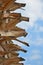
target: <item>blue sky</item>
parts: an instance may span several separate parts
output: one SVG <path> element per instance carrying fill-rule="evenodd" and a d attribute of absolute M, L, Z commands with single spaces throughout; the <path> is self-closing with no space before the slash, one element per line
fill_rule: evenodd
<path fill-rule="evenodd" d="M 26 6 L 23 8 L 24 10 L 19 9 L 14 12 L 19 12 L 24 16 L 31 18 L 30 19 L 29 23 L 23 21 L 16 26 L 23 28 L 24 29 L 25 29 L 28 33 L 27 37 L 23 38 L 24 37 L 19 38 L 22 39 L 24 41 L 28 42 L 30 45 L 30 47 L 29 48 L 24 46 L 24 45 L 21 44 L 22 47 L 26 49 L 27 49 L 28 52 L 25 54 L 21 52 L 20 51 L 20 56 L 24 57 L 26 60 L 24 63 L 24 65 L 43 65 L 43 0 L 17 0 L 17 2 L 21 2 L 26 3 Z"/>

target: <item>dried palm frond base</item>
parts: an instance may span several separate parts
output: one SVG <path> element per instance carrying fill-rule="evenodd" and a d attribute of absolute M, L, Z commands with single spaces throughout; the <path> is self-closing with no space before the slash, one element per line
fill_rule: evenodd
<path fill-rule="evenodd" d="M 19 63 L 20 61 L 24 61 L 25 59 L 21 57 L 19 57 L 19 53 L 16 51 L 21 51 L 26 53 L 27 51 L 26 50 L 21 48 L 21 47 L 16 44 L 14 44 L 11 40 L 7 41 L 9 40 L 4 41 L 6 40 L 2 41 L 4 42 L 0 42 L 0 65 L 23 65 L 23 63 Z M 4 39 L 4 38 L 3 37 L 3 39 Z"/>
<path fill-rule="evenodd" d="M 25 59 L 21 57 L 19 57 L 19 55 L 18 51 L 21 51 L 26 53 L 28 51 L 22 48 L 20 48 L 22 47 L 16 44 L 13 44 L 15 43 L 11 40 L 15 40 L 21 43 L 18 44 L 22 43 L 27 46 L 29 46 L 29 44 L 25 42 L 18 39 L 18 37 L 22 37 L 22 36 L 26 37 L 27 35 L 26 31 L 25 30 L 20 28 L 15 25 L 19 23 L 22 21 L 27 21 L 28 23 L 29 19 L 28 17 L 21 16 L 21 14 L 19 13 L 11 13 L 12 11 L 16 11 L 15 10 L 25 6 L 27 4 L 23 3 L 19 3 L 15 2 L 17 0 L 0 0 L 0 65 L 25 65 L 20 61 L 25 61 Z M 21 62 L 21 63 L 20 64 L 20 62 Z"/>

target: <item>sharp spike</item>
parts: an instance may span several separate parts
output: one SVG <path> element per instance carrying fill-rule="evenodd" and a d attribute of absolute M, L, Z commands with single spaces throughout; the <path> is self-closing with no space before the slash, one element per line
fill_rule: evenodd
<path fill-rule="evenodd" d="M 27 46 L 29 46 L 29 44 L 25 42 L 21 41 L 17 39 L 16 40 L 26 45 Z"/>

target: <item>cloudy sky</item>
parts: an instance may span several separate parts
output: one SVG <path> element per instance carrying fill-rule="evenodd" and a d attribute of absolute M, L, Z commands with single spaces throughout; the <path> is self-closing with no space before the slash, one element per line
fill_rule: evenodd
<path fill-rule="evenodd" d="M 29 43 L 30 45 L 30 47 L 29 48 L 22 45 L 23 48 L 27 49 L 28 52 L 25 54 L 24 55 L 21 51 L 20 54 L 20 56 L 24 57 L 26 60 L 24 63 L 26 65 L 43 65 L 43 0 L 17 0 L 17 2 L 27 3 L 26 4 L 26 5 L 23 9 L 25 10 L 20 9 L 16 11 L 19 12 L 24 16 L 31 18 L 30 19 L 29 23 L 22 21 L 22 22 L 18 24 L 18 26 L 26 30 L 28 33 L 27 37 L 23 38 L 19 38 L 22 39 Z"/>

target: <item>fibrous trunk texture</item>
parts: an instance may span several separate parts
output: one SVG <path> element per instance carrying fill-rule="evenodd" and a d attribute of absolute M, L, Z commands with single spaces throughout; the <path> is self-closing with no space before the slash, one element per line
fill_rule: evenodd
<path fill-rule="evenodd" d="M 27 36 L 27 32 L 23 29 L 20 28 L 15 25 L 21 22 L 21 21 L 25 21 L 29 22 L 29 18 L 27 17 L 22 16 L 20 13 L 10 13 L 14 11 L 15 11 L 15 10 L 25 6 L 27 4 L 23 3 L 19 3 L 15 1 L 17 0 L 0 0 L 0 65 L 25 65 L 20 61 L 24 61 L 25 59 L 21 57 L 19 57 L 19 55 L 18 51 L 21 51 L 25 53 L 28 51 L 22 48 L 20 48 L 22 47 L 16 44 L 14 44 L 15 41 L 14 42 L 11 40 L 15 40 L 19 42 L 21 42 L 18 44 L 22 43 L 27 46 L 29 46 L 29 44 L 25 42 L 18 39 L 18 37 L 22 37 L 22 36 L 26 37 Z M 20 62 L 21 62 L 21 63 L 20 64 Z"/>

